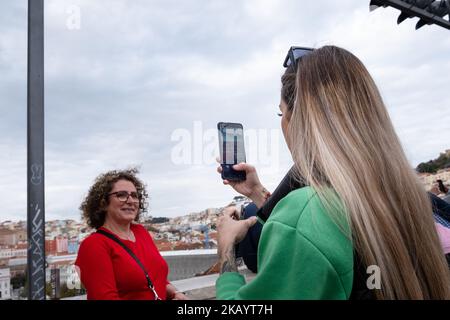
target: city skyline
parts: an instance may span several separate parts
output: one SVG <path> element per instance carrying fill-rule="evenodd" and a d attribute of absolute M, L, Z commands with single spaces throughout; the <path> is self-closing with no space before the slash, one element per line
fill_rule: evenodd
<path fill-rule="evenodd" d="M 445 134 L 450 128 L 450 106 L 444 88 L 448 85 L 450 71 L 448 30 L 435 26 L 426 26 L 414 32 L 415 19 L 409 19 L 400 25 L 395 22 L 399 12 L 391 7 L 369 12 L 369 1 L 348 0 L 311 2 L 262 0 L 200 2 L 192 0 L 181 3 L 174 1 L 125 1 L 45 0 L 45 34 L 46 212 L 46 220 L 80 219 L 79 205 L 97 175 L 108 170 L 137 166 L 141 168 L 140 178 L 147 184 L 150 196 L 149 216 L 172 218 L 212 207 L 223 207 L 237 194 L 227 186 L 223 186 L 214 159 L 218 154 L 216 124 L 221 121 L 241 122 L 247 134 L 246 144 L 247 160 L 257 167 L 262 182 L 270 191 L 275 188 L 292 164 L 277 118 L 282 63 L 289 47 L 293 45 L 317 47 L 331 43 L 348 49 L 362 60 L 377 83 L 411 166 L 433 159 L 450 147 Z M 26 64 L 27 0 L 16 0 L 0 4 L 0 25 L 3 31 L 0 40 L 0 94 L 2 98 L 0 128 L 0 192 L 4 197 L 0 220 L 26 221 Z"/>

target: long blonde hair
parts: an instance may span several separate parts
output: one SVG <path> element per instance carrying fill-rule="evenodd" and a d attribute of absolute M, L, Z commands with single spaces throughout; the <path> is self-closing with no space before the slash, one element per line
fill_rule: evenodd
<path fill-rule="evenodd" d="M 288 141 L 298 175 L 304 182 L 315 189 L 328 208 L 332 208 L 332 201 L 325 191 L 331 188 L 337 194 L 345 207 L 347 223 L 351 226 L 354 247 L 366 266 L 377 265 L 381 270 L 381 290 L 375 290 L 377 299 L 450 299 L 450 275 L 434 224 L 431 203 L 425 191 L 407 160 L 376 85 L 361 61 L 348 51 L 334 46 L 325 46 L 302 58 L 299 62 L 297 72 L 288 69 L 282 79 L 282 97 L 288 105 L 290 116 L 288 128 Z"/>

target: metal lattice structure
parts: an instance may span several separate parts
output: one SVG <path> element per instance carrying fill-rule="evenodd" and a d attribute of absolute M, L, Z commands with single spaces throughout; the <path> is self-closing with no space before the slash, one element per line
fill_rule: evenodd
<path fill-rule="evenodd" d="M 397 25 L 409 18 L 417 17 L 419 20 L 416 25 L 415 29 L 417 30 L 425 25 L 430 25 L 434 24 L 450 30 L 450 0 L 371 0 L 369 4 L 371 12 L 372 11 L 380 7 L 392 7 L 401 11 L 401 13 L 397 20 Z"/>

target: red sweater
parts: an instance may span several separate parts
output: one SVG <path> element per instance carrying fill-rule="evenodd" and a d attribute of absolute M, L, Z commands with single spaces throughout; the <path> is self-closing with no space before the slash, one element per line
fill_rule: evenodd
<path fill-rule="evenodd" d="M 133 258 L 118 244 L 114 241 L 101 234 L 93 233 L 84 240 L 81 244 L 75 264 L 80 268 L 80 278 L 87 291 L 87 300 L 137 300 L 154 299 L 154 295 L 148 287 L 144 272 Z M 136 242 L 120 239 L 124 244 L 132 250 L 145 267 L 148 273 L 157 293 L 161 299 L 165 300 L 168 271 L 168 266 L 156 247 L 149 233 L 142 225 L 132 223 L 131 228 L 135 236 Z M 106 232 L 113 232 L 101 227 Z"/>

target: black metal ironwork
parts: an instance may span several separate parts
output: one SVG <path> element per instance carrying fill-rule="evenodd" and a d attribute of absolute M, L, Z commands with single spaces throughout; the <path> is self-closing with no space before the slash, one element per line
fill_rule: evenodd
<path fill-rule="evenodd" d="M 408 18 L 417 17 L 420 19 L 416 25 L 416 30 L 427 24 L 434 24 L 450 30 L 450 0 L 371 0 L 369 5 L 371 10 L 373 10 L 379 7 L 385 7 L 389 6 L 397 9 L 401 11 L 401 13 L 397 21 L 398 24 Z M 449 20 L 444 19 L 445 15 L 449 15 Z"/>
<path fill-rule="evenodd" d="M 27 266 L 28 278 L 28 299 L 33 300 L 45 300 L 45 223 L 44 168 L 44 0 L 28 0 L 28 69 L 27 98 L 27 202 L 27 222 L 28 244 Z"/>

